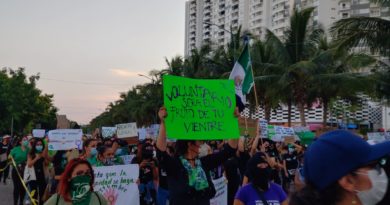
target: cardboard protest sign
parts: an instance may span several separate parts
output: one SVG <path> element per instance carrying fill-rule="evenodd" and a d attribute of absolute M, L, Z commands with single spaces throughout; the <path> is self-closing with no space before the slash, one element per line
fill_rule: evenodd
<path fill-rule="evenodd" d="M 94 190 L 102 194 L 107 200 L 109 205 L 139 205 L 139 194 L 138 187 L 136 183 L 139 176 L 139 166 L 135 164 L 129 165 L 119 165 L 113 166 L 93 167 L 95 176 Z"/>
<path fill-rule="evenodd" d="M 81 129 L 58 129 L 56 130 L 52 130 L 48 132 L 49 141 L 48 148 L 50 150 L 68 150 L 76 148 L 80 150 L 82 149 L 83 145 L 82 138 L 82 134 L 83 134 Z"/>
<path fill-rule="evenodd" d="M 138 136 L 138 131 L 136 123 L 127 123 L 123 124 L 118 124 L 116 125 L 117 131 L 117 137 L 119 138 L 136 137 Z"/>
<path fill-rule="evenodd" d="M 115 127 L 102 127 L 102 134 L 103 138 L 107 138 L 112 137 L 115 133 L 116 135 L 117 128 Z"/>
<path fill-rule="evenodd" d="M 247 118 L 246 120 L 246 124 L 245 125 L 245 118 L 239 118 L 239 126 L 240 136 L 245 136 L 246 132 L 245 134 L 246 129 L 246 125 L 247 124 L 247 130 L 250 137 L 256 137 L 257 122 L 258 121 L 250 118 Z"/>
<path fill-rule="evenodd" d="M 291 144 L 295 142 L 296 140 L 297 139 L 293 136 L 286 136 L 283 138 L 285 143 L 287 144 Z"/>
<path fill-rule="evenodd" d="M 213 182 L 216 192 L 215 196 L 210 200 L 210 205 L 224 205 L 228 204 L 227 201 L 228 193 L 227 188 L 227 184 L 225 180 L 225 177 L 222 177 L 215 180 L 213 180 Z"/>
<path fill-rule="evenodd" d="M 33 129 L 32 134 L 33 137 L 39 138 L 43 138 L 45 136 L 45 132 L 47 132 L 43 129 Z"/>
<path fill-rule="evenodd" d="M 163 77 L 164 97 L 164 104 L 167 110 L 168 115 L 166 121 L 167 136 L 176 139 L 202 139 L 206 140 L 213 139 L 222 139 L 239 138 L 238 121 L 234 114 L 236 104 L 234 84 L 232 80 L 199 80 L 167 75 Z"/>

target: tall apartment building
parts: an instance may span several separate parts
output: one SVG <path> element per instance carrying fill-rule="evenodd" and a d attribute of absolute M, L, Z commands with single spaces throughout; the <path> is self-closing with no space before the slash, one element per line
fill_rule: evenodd
<path fill-rule="evenodd" d="M 240 25 L 243 31 L 248 31 L 257 36 L 261 37 L 265 37 L 265 30 L 269 29 L 279 37 L 283 37 L 284 33 L 288 28 L 294 7 L 299 8 L 315 7 L 311 21 L 315 25 L 320 25 L 327 31 L 333 23 L 340 19 L 355 16 L 362 16 L 381 17 L 386 19 L 390 19 L 390 13 L 389 8 L 382 8 L 378 5 L 372 3 L 368 0 L 188 0 L 186 3 L 185 38 L 185 56 L 190 55 L 190 51 L 195 48 L 200 48 L 203 44 L 211 42 L 216 46 L 226 45 L 230 41 L 231 33 L 237 31 Z"/>
<path fill-rule="evenodd" d="M 231 0 L 190 0 L 186 2 L 185 37 L 185 56 L 190 55 L 190 51 L 195 48 L 200 48 L 204 43 L 213 42 L 216 46 L 225 45 L 230 41 L 231 33 L 237 31 L 240 25 L 243 31 L 248 31 L 257 36 L 264 37 L 266 29 L 270 29 L 279 37 L 283 37 L 284 32 L 288 29 L 290 17 L 295 6 L 303 5 L 303 7 L 319 5 L 317 19 L 331 16 L 326 13 L 327 9 L 322 8 L 328 5 L 324 3 L 319 4 L 319 0 Z M 328 0 L 332 2 L 337 0 Z"/>
<path fill-rule="evenodd" d="M 378 17 L 379 17 L 390 20 L 390 15 L 389 8 L 381 8 L 380 5 L 372 3 L 371 4 L 369 0 L 340 0 L 339 5 L 339 17 L 340 19 L 344 18 L 348 18 L 354 16 Z"/>

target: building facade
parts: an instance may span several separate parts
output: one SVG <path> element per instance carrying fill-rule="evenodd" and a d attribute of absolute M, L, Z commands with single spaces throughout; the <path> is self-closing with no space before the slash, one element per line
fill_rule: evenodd
<path fill-rule="evenodd" d="M 255 36 L 262 38 L 265 36 L 267 29 L 271 30 L 278 37 L 283 38 L 284 33 L 289 27 L 291 17 L 295 8 L 302 9 L 310 7 L 314 8 L 311 21 L 312 25 L 318 25 L 327 31 L 331 27 L 333 23 L 340 19 L 356 16 L 360 16 L 379 17 L 390 20 L 390 13 L 389 8 L 382 8 L 378 5 L 372 3 L 368 0 L 188 0 L 186 3 L 185 36 L 185 56 L 191 55 L 191 50 L 211 42 L 215 46 L 222 46 L 227 44 L 230 40 L 231 34 L 235 32 L 241 26 L 242 31 L 248 31 Z M 340 119 L 340 115 L 346 121 L 350 120 L 367 124 L 371 122 L 373 127 L 383 127 L 390 130 L 390 109 L 380 104 L 362 99 L 360 110 L 355 112 L 346 112 L 341 114 L 329 113 L 329 121 L 337 123 Z M 307 123 L 318 123 L 322 122 L 323 111 L 321 106 L 308 108 L 306 114 Z M 271 118 L 271 122 L 276 123 L 283 123 L 287 122 L 287 107 L 281 107 L 273 111 Z M 300 123 L 299 113 L 294 106 L 292 121 L 296 123 Z M 261 111 L 252 116 L 261 118 L 265 117 L 263 112 L 260 108 Z M 349 104 L 345 102 L 339 102 L 335 109 L 340 106 L 345 107 Z M 366 48 L 356 48 L 362 51 Z"/>

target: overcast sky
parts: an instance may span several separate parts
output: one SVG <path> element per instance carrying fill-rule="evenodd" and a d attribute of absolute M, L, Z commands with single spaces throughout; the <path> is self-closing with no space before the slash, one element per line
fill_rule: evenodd
<path fill-rule="evenodd" d="M 58 0 L 9 0 L 0 2 L 0 68 L 5 67 L 15 68 L 25 67 L 28 75 L 40 73 L 41 78 L 37 85 L 44 93 L 53 94 L 55 106 L 59 108 L 59 114 L 66 114 L 69 119 L 85 124 L 103 111 L 109 103 L 118 99 L 120 92 L 125 92 L 135 85 L 149 81 L 137 74 L 146 74 L 153 69 L 162 69 L 165 65 L 164 57 L 170 58 L 176 55 L 184 55 L 184 42 L 185 0 Z"/>

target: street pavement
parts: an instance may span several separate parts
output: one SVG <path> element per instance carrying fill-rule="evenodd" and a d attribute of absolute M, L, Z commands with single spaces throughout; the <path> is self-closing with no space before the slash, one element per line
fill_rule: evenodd
<path fill-rule="evenodd" d="M 0 205 L 12 205 L 13 203 L 13 196 L 12 198 L 13 192 L 13 184 L 11 179 L 7 179 L 7 183 L 5 186 L 4 184 L 1 180 L 0 185 Z"/>

